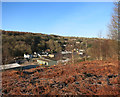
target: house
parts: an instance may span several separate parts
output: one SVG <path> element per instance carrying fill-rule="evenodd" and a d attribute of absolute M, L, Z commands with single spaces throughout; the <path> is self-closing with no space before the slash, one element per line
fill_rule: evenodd
<path fill-rule="evenodd" d="M 37 55 L 40 57 L 42 56 L 38 53 Z"/>
<path fill-rule="evenodd" d="M 49 55 L 45 54 L 43 55 L 40 56 L 46 57 Z"/>
<path fill-rule="evenodd" d="M 81 42 L 76 42 L 76 44 L 79 44 Z"/>
<path fill-rule="evenodd" d="M 41 59 L 37 59 L 37 62 L 41 65 L 46 66 L 57 65 L 57 61 L 52 60 L 43 58 L 39 58 Z"/>
<path fill-rule="evenodd" d="M 70 40 L 75 41 L 77 39 L 72 39 Z"/>
<path fill-rule="evenodd" d="M 80 49 L 79 52 L 84 52 L 84 50 L 82 49 Z"/>
<path fill-rule="evenodd" d="M 68 58 L 66 59 L 58 60 L 57 63 L 66 63 L 71 60 Z"/>
<path fill-rule="evenodd" d="M 34 53 L 33 58 L 37 58 L 38 57 L 36 53 L 35 55 Z"/>
<path fill-rule="evenodd" d="M 74 48 L 74 51 L 78 50 Z"/>
<path fill-rule="evenodd" d="M 62 51 L 61 54 L 69 54 L 73 52 L 70 51 Z"/>
<path fill-rule="evenodd" d="M 80 55 L 83 55 L 85 51 L 82 49 L 81 49 L 76 52 Z"/>
<path fill-rule="evenodd" d="M 50 49 L 47 49 L 46 52 L 50 52 Z"/>
<path fill-rule="evenodd" d="M 63 46 L 66 47 L 65 43 Z"/>
<path fill-rule="evenodd" d="M 55 57 L 54 56 L 54 54 L 49 54 L 48 56 L 51 58 Z"/>
<path fill-rule="evenodd" d="M 24 54 L 24 59 L 27 59 L 25 60 L 30 61 L 30 58 L 31 60 L 34 56 L 30 54 Z M 17 60 L 19 64 L 20 62 L 21 64 L 21 61 Z M 23 62 L 22 61 L 22 63 L 23 63 Z"/>
<path fill-rule="evenodd" d="M 47 57 L 48 56 L 48 52 L 43 52 L 42 51 L 41 56 Z"/>
<path fill-rule="evenodd" d="M 66 44 L 68 41 L 65 41 Z"/>
<path fill-rule="evenodd" d="M 78 52 L 78 54 L 83 55 L 83 52 Z"/>
<path fill-rule="evenodd" d="M 24 58 L 27 59 L 28 58 L 29 60 L 30 56 L 31 55 L 26 54 L 28 55 L 24 54 Z"/>
<path fill-rule="evenodd" d="M 38 53 L 34 52 L 34 56 L 35 55 Z"/>

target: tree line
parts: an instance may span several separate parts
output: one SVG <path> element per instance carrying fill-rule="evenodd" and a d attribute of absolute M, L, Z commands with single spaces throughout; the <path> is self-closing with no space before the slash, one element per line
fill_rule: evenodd
<path fill-rule="evenodd" d="M 49 51 L 49 53 L 59 53 L 62 51 L 66 50 L 71 51 L 74 49 L 81 49 L 86 50 L 86 55 L 91 56 L 91 59 L 96 60 L 105 60 L 109 58 L 116 58 L 117 54 L 117 45 L 115 44 L 116 40 L 114 40 L 114 43 L 112 39 L 105 39 L 93 38 L 89 38 L 71 37 L 66 37 L 54 35 L 49 35 L 38 33 L 21 32 L 13 31 L 7 31 L 3 30 L 2 33 L 2 60 L 3 64 L 6 64 L 11 62 L 16 57 L 23 57 L 24 53 L 33 54 L 34 52 L 38 52 L 39 53 L 43 51 Z M 79 44 L 77 43 L 75 42 L 79 42 Z M 86 44 L 87 42 L 87 46 L 86 48 Z M 71 40 L 74 39 L 76 40 Z"/>
<path fill-rule="evenodd" d="M 61 42 L 57 42 L 55 41 L 59 39 L 56 36 L 52 35 L 50 36 L 43 34 L 38 33 L 38 34 L 26 32 L 9 31 L 7 31 L 3 30 L 2 33 L 2 58 L 3 64 L 5 64 L 9 62 L 15 57 L 21 57 L 25 54 L 23 53 L 33 54 L 33 52 L 39 52 L 44 51 L 48 49 L 52 50 L 51 51 L 51 53 L 56 52 L 58 52 L 62 50 L 61 46 L 62 44 Z"/>

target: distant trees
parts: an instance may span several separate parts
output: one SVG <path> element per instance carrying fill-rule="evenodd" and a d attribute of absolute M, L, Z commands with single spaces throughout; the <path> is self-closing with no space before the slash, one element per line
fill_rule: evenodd
<path fill-rule="evenodd" d="M 113 11 L 112 18 L 110 24 L 108 26 L 109 31 L 108 36 L 109 39 L 101 39 L 94 41 L 92 47 L 89 51 L 91 56 L 92 56 L 92 58 L 100 60 L 104 60 L 109 58 L 111 59 L 115 59 L 117 60 L 118 58 L 118 54 L 119 56 L 118 51 L 119 51 L 118 46 L 118 39 L 119 41 L 118 34 L 119 36 L 118 31 L 119 28 L 118 23 L 118 17 L 119 19 L 118 14 L 119 11 L 120 13 L 120 9 L 118 12 L 118 4 L 120 3 L 115 2 L 114 5 L 115 5 Z M 101 38 L 100 36 L 99 38 Z"/>
<path fill-rule="evenodd" d="M 23 56 L 25 54 L 23 53 L 27 53 L 31 54 L 32 53 L 31 46 L 26 44 L 24 43 L 26 42 L 19 41 L 18 43 L 17 41 L 13 49 L 14 55 L 15 56 Z"/>
<path fill-rule="evenodd" d="M 39 33 L 35 34 L 35 33 L 22 32 L 12 31 L 4 31 L 3 29 L 2 34 L 2 58 L 3 64 L 6 64 L 10 62 L 10 60 L 16 57 L 23 57 L 24 53 L 27 53 L 32 54 L 34 52 L 39 52 L 44 51 L 48 49 L 49 49 L 53 52 L 60 52 L 62 49 L 62 43 L 60 40 L 60 36 L 58 37 L 54 35 L 50 36 L 52 35 L 47 35 Z M 63 41 L 64 38 L 62 38 L 62 42 Z"/>
<path fill-rule="evenodd" d="M 88 54 L 94 59 L 95 59 L 99 60 L 100 58 L 100 53 L 99 49 L 100 47 L 98 39 L 97 41 L 96 39 L 93 43 L 92 48 L 89 50 Z"/>
<path fill-rule="evenodd" d="M 46 49 L 46 45 L 45 41 L 41 40 L 37 45 L 38 49 L 38 51 L 41 51 Z"/>
<path fill-rule="evenodd" d="M 13 58 L 10 53 L 10 45 L 8 43 L 4 43 L 6 44 L 2 45 L 2 63 L 5 64 Z"/>
<path fill-rule="evenodd" d="M 62 49 L 61 45 L 57 42 L 53 43 L 55 44 L 55 50 L 56 52 L 60 52 Z"/>
<path fill-rule="evenodd" d="M 51 38 L 48 42 L 49 48 L 50 48 L 52 52 L 60 52 L 62 50 L 61 46 L 57 41 L 53 41 Z"/>
<path fill-rule="evenodd" d="M 55 47 L 54 42 L 51 38 L 48 42 L 49 48 L 51 49 L 52 53 L 55 49 Z"/>
<path fill-rule="evenodd" d="M 6 64 L 10 62 L 10 61 L 14 61 L 13 59 L 16 57 L 20 57 L 22 56 L 23 58 L 24 53 L 28 53 L 31 54 L 32 52 L 31 45 L 32 43 L 32 39 L 30 36 L 30 33 L 21 32 L 9 31 L 2 31 L 2 60 L 3 64 Z M 28 38 L 29 37 L 30 38 L 31 38 L 31 40 L 29 39 L 28 41 Z M 26 34 L 29 35 L 27 38 Z"/>
<path fill-rule="evenodd" d="M 116 59 L 117 61 L 118 56 L 118 52 L 117 51 L 118 47 L 115 42 L 117 42 L 110 39 L 97 39 L 99 40 L 95 40 L 93 43 L 91 48 L 89 48 L 89 53 L 88 53 L 91 57 L 93 59 L 101 60 L 112 59 Z"/>

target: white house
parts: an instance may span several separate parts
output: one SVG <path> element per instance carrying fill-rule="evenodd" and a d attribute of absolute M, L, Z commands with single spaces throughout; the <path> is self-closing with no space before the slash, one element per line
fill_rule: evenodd
<path fill-rule="evenodd" d="M 28 59 L 27 58 L 29 59 L 30 57 L 30 55 L 26 54 L 28 55 L 24 54 L 24 58 Z"/>
<path fill-rule="evenodd" d="M 54 57 L 54 54 L 49 54 L 48 56 L 52 58 Z"/>
<path fill-rule="evenodd" d="M 76 44 L 79 44 L 81 42 L 76 42 Z"/>
<path fill-rule="evenodd" d="M 66 54 L 73 53 L 71 51 L 62 51 L 61 54 Z"/>

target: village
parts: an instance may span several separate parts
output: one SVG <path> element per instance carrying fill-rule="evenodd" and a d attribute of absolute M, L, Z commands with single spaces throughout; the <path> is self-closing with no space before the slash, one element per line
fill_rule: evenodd
<path fill-rule="evenodd" d="M 22 58 L 17 57 L 15 58 L 14 59 L 13 63 L 4 65 L 1 65 L 1 70 L 6 69 L 10 69 L 19 67 L 24 66 L 29 66 L 33 64 L 31 63 L 36 63 L 33 65 L 38 65 L 44 67 L 48 67 L 53 65 L 55 66 L 59 64 L 64 64 L 64 65 L 70 62 L 72 62 L 73 58 L 72 60 L 72 56 L 76 56 L 77 54 L 77 58 L 78 56 L 81 60 L 82 59 L 85 57 L 85 50 L 81 49 L 75 49 L 72 51 L 68 51 L 64 50 L 66 51 L 62 51 L 59 53 L 52 53 L 52 54 L 47 51 L 51 51 L 49 50 L 44 52 L 44 51 L 40 53 L 35 52 L 32 54 L 24 54 Z"/>

